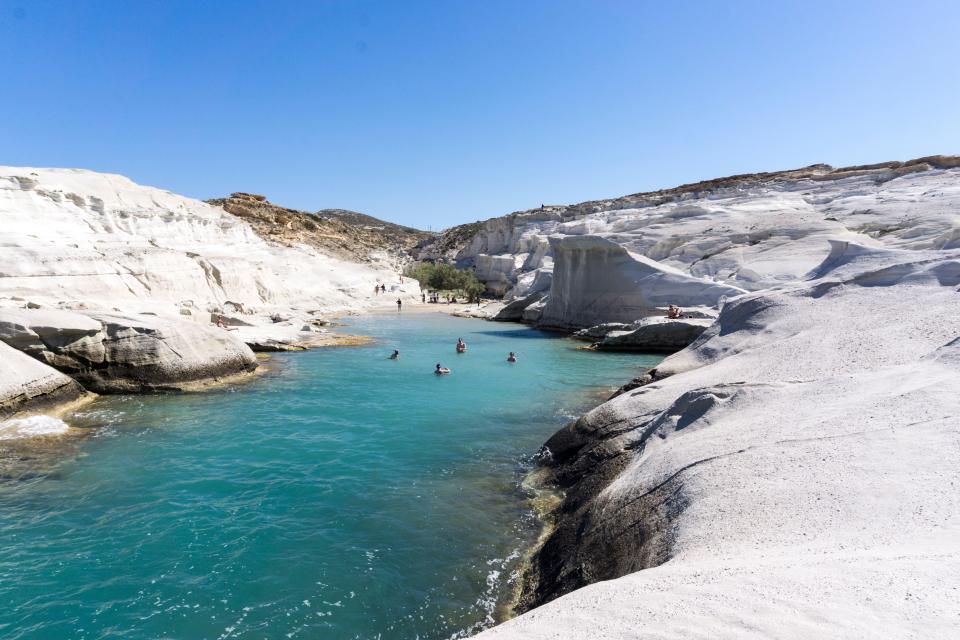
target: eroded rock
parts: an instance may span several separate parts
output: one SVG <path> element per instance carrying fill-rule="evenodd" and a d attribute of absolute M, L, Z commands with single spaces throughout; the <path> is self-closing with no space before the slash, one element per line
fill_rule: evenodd
<path fill-rule="evenodd" d="M 724 298 L 744 294 L 745 290 L 706 279 L 693 277 L 679 270 L 634 253 L 607 239 L 597 236 L 551 237 L 555 260 L 552 285 L 549 299 L 537 324 L 550 328 L 578 329 L 608 322 L 632 322 L 638 319 L 661 314 L 662 309 L 672 304 L 684 307 L 713 307 Z"/>
<path fill-rule="evenodd" d="M 8 419 L 22 413 L 52 409 L 80 399 L 88 394 L 78 383 L 67 376 L 4 343 L 0 342 L 0 421 Z"/>
<path fill-rule="evenodd" d="M 184 388 L 255 370 L 257 363 L 252 351 L 230 331 L 189 321 L 148 315 L 127 315 L 107 313 L 84 314 L 51 310 L 1 309 L 0 314 L 0 340 L 76 379 L 87 389 L 100 393 L 137 392 Z"/>
<path fill-rule="evenodd" d="M 607 350 L 621 350 L 667 352 L 679 351 L 694 342 L 714 321 L 710 318 L 695 319 L 691 318 L 674 319 L 655 317 L 644 319 L 632 325 L 626 330 L 614 330 L 609 332 L 596 344 L 597 348 Z"/>

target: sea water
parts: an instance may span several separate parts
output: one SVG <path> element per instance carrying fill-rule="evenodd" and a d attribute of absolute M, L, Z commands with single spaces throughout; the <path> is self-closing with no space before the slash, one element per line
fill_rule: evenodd
<path fill-rule="evenodd" d="M 540 445 L 559 428 L 616 386 L 660 360 L 655 356 L 585 352 L 581 343 L 520 326 L 452 318 L 439 314 L 393 314 L 352 318 L 344 330 L 374 336 L 372 345 L 272 356 L 268 373 L 253 382 L 199 394 L 114 397 L 99 400 L 73 419 L 72 435 L 36 449 L 0 448 L 0 464 L 8 469 L 0 483 L 0 638 L 19 639 L 435 638 L 464 637 L 494 623 L 507 607 L 522 554 L 539 532 L 529 492 L 522 482 Z M 432 374 L 437 362 L 453 370 L 449 377 Z M 454 353 L 457 336 L 469 343 L 466 354 Z M 506 363 L 509 350 L 518 353 L 518 363 Z M 393 348 L 400 349 L 400 360 L 386 359 Z"/>

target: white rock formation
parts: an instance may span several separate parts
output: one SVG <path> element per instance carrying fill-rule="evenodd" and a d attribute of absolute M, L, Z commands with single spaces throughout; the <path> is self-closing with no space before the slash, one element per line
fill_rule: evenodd
<path fill-rule="evenodd" d="M 636 322 L 627 329 L 609 331 L 599 341 L 596 346 L 601 349 L 665 352 L 677 352 L 693 342 L 713 323 L 713 318 L 683 318 L 673 319 L 665 317 L 649 317 Z"/>
<path fill-rule="evenodd" d="M 500 256 L 492 256 L 484 254 L 480 254 L 475 257 L 474 264 L 474 269 L 478 278 L 487 284 L 488 290 L 497 295 L 503 295 L 512 285 L 511 277 L 518 267 L 518 260 L 522 265 L 522 258 L 508 255 Z"/>
<path fill-rule="evenodd" d="M 124 177 L 81 170 L 0 167 L 0 311 L 11 309 L 5 328 L 7 342 L 76 377 L 88 388 L 103 391 L 138 391 L 184 387 L 253 369 L 256 360 L 235 334 L 211 327 L 211 318 L 226 313 L 230 324 L 249 326 L 251 335 L 277 334 L 278 316 L 304 345 L 308 340 L 301 328 L 312 324 L 320 313 L 394 306 L 397 298 L 410 302 L 420 299 L 418 282 L 399 283 L 394 263 L 387 259 L 358 264 L 327 256 L 314 247 L 269 242 L 258 236 L 246 222 L 220 208 L 154 188 L 137 185 Z M 32 390 L 57 386 L 11 380 L 11 388 L 24 383 Z M 23 307 L 41 308 L 50 315 L 23 316 Z M 387 283 L 389 292 L 373 295 L 374 283 Z M 56 310 L 74 310 L 83 315 L 56 314 Z"/>
<path fill-rule="evenodd" d="M 115 309 L 133 313 L 154 312 L 163 315 L 199 315 L 204 320 L 227 301 L 238 303 L 258 316 L 291 309 L 330 311 L 385 306 L 396 299 L 372 295 L 373 282 L 395 283 L 398 277 L 392 267 L 350 263 L 328 257 L 309 247 L 285 247 L 269 243 L 255 234 L 247 223 L 217 207 L 154 188 L 137 185 L 121 176 L 79 170 L 0 167 L 0 247 L 0 306 L 23 306 L 24 300 L 49 307 Z M 412 301 L 420 292 L 414 282 L 394 293 Z"/>
<path fill-rule="evenodd" d="M 5 344 L 0 341 L 0 431 L 5 431 L 4 423 L 22 414 L 39 411 L 49 411 L 82 398 L 87 395 L 81 386 L 69 377 Z"/>
<path fill-rule="evenodd" d="M 598 236 L 551 237 L 555 263 L 549 299 L 539 320 L 540 325 L 562 329 L 584 328 L 607 322 L 631 322 L 650 315 L 661 315 L 670 304 L 682 306 L 713 306 L 725 297 L 740 295 L 745 290 L 704 279 L 693 277 L 677 269 L 663 265 L 643 256 L 631 253 L 622 246 Z"/>
<path fill-rule="evenodd" d="M 512 321 L 514 322 L 521 321 L 525 310 L 532 305 L 541 301 L 546 295 L 541 291 L 537 291 L 512 301 L 505 305 L 497 314 L 494 319 L 498 321 Z"/>
<path fill-rule="evenodd" d="M 555 600 L 480 635 L 489 639 L 604 638 L 812 638 L 819 637 L 960 638 L 960 446 L 960 251 L 884 250 L 840 242 L 804 282 L 743 296 L 726 304 L 717 322 L 689 348 L 666 359 L 656 370 L 655 381 L 607 401 L 550 439 L 553 478 L 568 489 L 553 532 L 533 558 L 534 579 L 526 604 Z M 916 221 L 921 230 L 940 226 L 934 221 Z"/>
<path fill-rule="evenodd" d="M 826 239 L 848 240 L 870 246 L 918 249 L 960 247 L 960 225 L 957 220 L 960 201 L 960 160 L 948 156 L 837 170 L 821 164 L 803 170 L 732 177 L 674 189 L 564 207 L 547 207 L 488 220 L 456 258 L 460 264 L 471 265 L 482 255 L 514 258 L 520 265 L 512 274 L 496 273 L 498 287 L 505 278 L 520 284 L 525 273 L 550 265 L 552 254 L 546 242 L 548 236 L 600 235 L 636 253 L 696 276 L 707 276 L 751 291 L 798 279 L 826 256 Z M 519 298 L 527 293 L 522 287 L 511 294 Z"/>
<path fill-rule="evenodd" d="M 544 267 L 523 273 L 518 276 L 516 284 L 504 295 L 504 299 L 511 300 L 539 292 L 548 292 L 552 284 L 553 266 L 553 261 L 551 257 L 549 267 Z M 549 242 L 545 243 L 549 246 Z"/>
<path fill-rule="evenodd" d="M 88 389 L 99 393 L 132 392 L 185 388 L 252 371 L 258 366 L 254 354 L 233 332 L 181 319 L 88 312 L 84 314 L 59 310 L 0 309 L 0 341 L 23 352 L 72 377 Z"/>

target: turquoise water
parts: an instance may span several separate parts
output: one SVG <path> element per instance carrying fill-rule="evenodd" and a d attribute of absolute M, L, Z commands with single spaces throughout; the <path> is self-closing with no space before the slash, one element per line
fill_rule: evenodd
<path fill-rule="evenodd" d="M 94 403 L 82 416 L 83 434 L 43 445 L 4 446 L 0 460 L 6 471 L 0 489 L 0 635 L 5 639 L 162 638 L 190 639 L 265 638 L 445 638 L 466 635 L 492 623 L 511 591 L 510 577 L 522 550 L 538 533 L 529 491 L 520 484 L 534 453 L 553 431 L 609 390 L 659 358 L 576 350 L 580 344 L 523 327 L 429 315 L 360 317 L 350 321 L 349 331 L 376 336 L 375 345 L 275 356 L 270 361 L 271 372 L 255 382 L 203 394 L 107 398 Z M 437 361 L 453 369 L 453 375 L 439 378 L 431 373 Z M 453 353 L 458 335 L 470 344 L 467 355 Z M 402 350 L 399 362 L 385 359 L 392 347 Z M 518 352 L 518 364 L 504 362 L 509 350 Z"/>

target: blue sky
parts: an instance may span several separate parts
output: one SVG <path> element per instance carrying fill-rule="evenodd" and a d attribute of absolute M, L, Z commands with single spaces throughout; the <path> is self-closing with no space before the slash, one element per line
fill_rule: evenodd
<path fill-rule="evenodd" d="M 742 172 L 788 168 L 819 162 L 845 165 L 960 151 L 960 1 L 657 2 L 468 1 L 422 2 L 0 1 L 0 164 L 79 167 L 121 173 L 136 181 L 202 199 L 240 190 L 262 193 L 278 204 L 309 210 L 328 207 L 349 208 L 420 227 L 437 229 L 540 205 L 615 196 Z"/>

